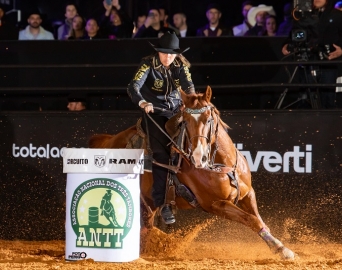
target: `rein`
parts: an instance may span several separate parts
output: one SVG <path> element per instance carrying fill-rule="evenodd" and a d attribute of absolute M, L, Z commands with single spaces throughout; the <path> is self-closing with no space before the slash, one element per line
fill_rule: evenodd
<path fill-rule="evenodd" d="M 190 161 L 191 153 L 191 141 L 195 138 L 202 137 L 206 139 L 208 144 L 208 160 L 210 160 L 207 168 L 199 168 L 197 169 L 209 171 L 213 173 L 223 173 L 227 175 L 231 179 L 231 183 L 236 187 L 237 191 L 237 195 L 234 201 L 235 206 L 238 203 L 240 191 L 239 187 L 238 180 L 235 174 L 235 171 L 237 167 L 238 159 L 238 154 L 236 148 L 236 159 L 235 163 L 231 168 L 223 164 L 214 163 L 216 154 L 219 148 L 217 140 L 218 139 L 219 121 L 219 116 L 217 115 L 214 112 L 214 107 L 210 106 L 206 106 L 199 109 L 194 109 L 186 108 L 182 111 L 191 114 L 201 114 L 208 110 L 212 111 L 211 115 L 212 115 L 208 122 L 210 123 L 209 131 L 208 136 L 200 135 L 195 135 L 188 139 L 188 134 L 186 131 L 186 123 L 184 120 L 182 123 L 178 140 L 178 143 L 173 140 L 158 124 L 148 113 L 145 113 L 150 119 L 162 132 L 171 142 L 176 149 L 179 154 L 188 161 Z M 168 169 L 175 173 L 179 173 L 180 167 L 178 166 L 173 166 L 165 164 L 161 164 L 157 162 L 153 159 L 151 154 L 152 162 L 155 164 Z M 183 140 L 185 136 L 188 141 L 189 149 L 189 153 L 186 153 L 183 149 Z M 212 136 L 215 136 L 213 153 L 210 158 L 211 150 L 211 146 Z M 216 118 L 216 125 L 214 129 L 214 114 L 215 114 Z"/>
<path fill-rule="evenodd" d="M 190 160 L 190 159 L 187 153 L 185 153 L 183 149 L 180 147 L 178 145 L 159 125 L 148 113 L 145 113 L 145 114 L 156 126 L 171 142 L 177 150 L 179 154 L 180 154 L 187 159 Z M 153 163 L 157 165 L 168 169 L 174 172 L 174 173 L 178 173 L 181 167 L 164 164 L 159 163 L 153 158 L 152 151 L 150 147 L 149 138 L 149 136 L 147 136 L 147 149 L 149 153 L 150 158 L 152 162 Z M 146 118 L 145 120 L 146 128 L 147 133 L 149 133 Z M 159 109 L 161 108 L 156 108 Z M 160 109 L 163 110 L 165 109 Z"/>
<path fill-rule="evenodd" d="M 185 136 L 187 138 L 189 146 L 189 153 L 185 152 L 182 145 L 176 142 L 168 135 L 166 131 L 162 129 L 156 121 L 147 113 L 144 113 L 170 141 L 176 149 L 179 154 L 188 161 L 190 161 L 191 151 L 191 140 L 197 137 L 202 137 L 206 139 L 208 143 L 209 147 L 208 152 L 208 156 L 209 164 L 207 168 L 198 168 L 198 169 L 210 171 L 216 173 L 226 173 L 224 174 L 235 172 L 236 166 L 237 164 L 231 167 L 229 167 L 223 164 L 215 164 L 214 162 L 216 154 L 219 148 L 217 141 L 218 135 L 219 119 L 217 115 L 217 123 L 214 129 L 214 120 L 213 116 L 210 120 L 210 125 L 209 136 L 195 135 L 190 138 L 187 136 L 186 127 L 186 122 L 182 121 L 180 136 Z M 197 109 L 186 108 L 182 111 L 191 114 L 201 114 L 208 110 L 212 110 L 213 112 L 214 106 L 204 106 L 203 108 Z M 152 157 L 152 162 L 157 165 L 164 167 L 176 173 L 178 172 L 180 168 L 176 166 L 172 166 L 158 163 Z M 211 144 L 212 136 L 215 136 L 215 140 L 213 152 L 210 158 L 211 148 Z M 156 109 L 165 111 L 165 109 L 154 107 Z"/>

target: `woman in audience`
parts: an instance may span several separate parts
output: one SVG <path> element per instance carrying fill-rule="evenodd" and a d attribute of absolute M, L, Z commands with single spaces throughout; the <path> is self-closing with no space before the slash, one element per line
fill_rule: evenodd
<path fill-rule="evenodd" d="M 266 16 L 264 28 L 260 33 L 259 31 L 259 36 L 275 36 L 277 31 L 277 28 L 276 17 L 272 15 L 267 15 L 269 16 Z"/>
<path fill-rule="evenodd" d="M 72 22 L 72 26 L 70 29 L 68 39 L 81 39 L 86 35 L 85 28 L 85 24 L 84 20 L 81 16 L 77 15 L 73 18 Z"/>
<path fill-rule="evenodd" d="M 99 31 L 99 27 L 97 22 L 96 19 L 92 18 L 89 18 L 86 23 L 85 30 L 86 30 L 86 34 L 82 39 L 92 40 L 93 39 L 101 39 L 101 37 Z"/>
<path fill-rule="evenodd" d="M 103 32 L 103 36 L 110 39 L 125 38 L 131 38 L 132 36 L 134 25 L 132 20 L 123 10 L 120 5 L 118 0 L 113 0 L 109 6 L 104 0 L 103 4 L 106 11 L 102 20 L 100 27 Z"/>

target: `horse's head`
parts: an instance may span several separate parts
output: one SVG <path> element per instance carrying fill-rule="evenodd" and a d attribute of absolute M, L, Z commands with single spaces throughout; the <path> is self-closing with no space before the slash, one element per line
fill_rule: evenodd
<path fill-rule="evenodd" d="M 183 115 L 183 121 L 186 125 L 186 130 L 188 138 L 190 155 L 191 161 L 196 168 L 203 168 L 207 167 L 210 161 L 211 147 L 216 138 L 217 127 L 219 120 L 217 109 L 210 102 L 212 94 L 211 88 L 208 86 L 205 93 L 187 95 L 182 91 L 182 97 L 185 107 L 182 113 Z"/>

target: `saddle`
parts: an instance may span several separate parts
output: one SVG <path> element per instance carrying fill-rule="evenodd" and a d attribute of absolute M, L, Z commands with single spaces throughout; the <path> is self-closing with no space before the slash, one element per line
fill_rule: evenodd
<path fill-rule="evenodd" d="M 175 205 L 175 200 L 177 196 L 181 197 L 187 201 L 191 206 L 195 207 L 199 207 L 195 196 L 188 187 L 181 183 L 175 173 L 169 170 L 167 182 L 167 187 L 165 197 L 165 203 L 168 204 Z M 147 135 L 143 130 L 141 125 L 142 121 L 142 118 L 139 118 L 135 126 L 137 131 L 129 140 L 126 146 L 127 149 L 144 149 L 145 154 L 144 157 L 144 171 L 152 172 L 152 163 L 153 159 L 151 150 L 148 148 Z M 179 148 L 183 146 L 184 140 L 183 136 L 180 136 L 181 131 L 179 126 L 180 122 L 180 114 L 176 114 L 166 123 L 165 127 L 167 132 L 172 139 L 177 142 Z M 172 164 L 178 163 L 179 167 L 182 161 L 181 156 L 177 150 L 173 147 L 171 147 L 171 160 Z"/>

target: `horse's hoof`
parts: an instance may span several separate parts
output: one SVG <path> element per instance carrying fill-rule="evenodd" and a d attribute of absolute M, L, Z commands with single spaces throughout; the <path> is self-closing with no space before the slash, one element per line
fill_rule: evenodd
<path fill-rule="evenodd" d="M 284 246 L 282 247 L 278 250 L 278 252 L 282 259 L 287 260 L 294 260 L 295 258 L 295 253 L 289 249 Z"/>

